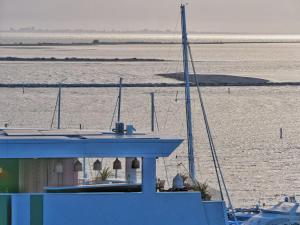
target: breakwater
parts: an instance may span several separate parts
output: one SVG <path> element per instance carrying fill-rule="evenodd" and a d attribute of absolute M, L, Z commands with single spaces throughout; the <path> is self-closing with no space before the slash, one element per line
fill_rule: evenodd
<path fill-rule="evenodd" d="M 52 62 L 156 62 L 167 61 L 162 59 L 146 58 L 88 58 L 68 57 L 64 58 L 46 57 L 35 57 L 31 58 L 17 57 L 0 57 L 0 61 L 22 61 L 39 62 L 43 61 L 47 62 L 51 61 Z"/>
<path fill-rule="evenodd" d="M 46 83 L 0 83 L 0 88 L 57 88 L 61 87 L 66 88 L 110 88 L 119 87 L 119 84 L 115 83 L 65 83 L 61 84 L 57 83 L 52 84 Z M 229 86 L 227 87 L 242 86 L 246 86 L 244 87 L 251 86 L 300 86 L 300 82 L 279 82 L 257 83 L 238 83 L 232 84 L 224 83 L 218 82 L 220 83 L 200 83 L 199 86 L 206 87 Z M 184 87 L 184 83 L 125 83 L 121 86 L 126 87 L 138 88 L 149 87 Z M 195 83 L 191 83 L 190 86 L 195 87 L 196 85 Z"/>

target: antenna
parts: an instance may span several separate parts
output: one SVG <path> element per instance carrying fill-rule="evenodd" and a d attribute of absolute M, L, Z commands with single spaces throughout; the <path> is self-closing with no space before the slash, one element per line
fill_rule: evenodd
<path fill-rule="evenodd" d="M 121 116 L 121 107 L 122 93 L 122 82 L 123 78 L 120 77 L 119 85 L 119 89 L 118 102 L 118 123 L 120 122 Z"/>

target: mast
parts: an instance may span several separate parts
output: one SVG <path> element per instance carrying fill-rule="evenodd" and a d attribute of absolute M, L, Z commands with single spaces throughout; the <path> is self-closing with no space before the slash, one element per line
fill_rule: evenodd
<path fill-rule="evenodd" d="M 190 95 L 190 89 L 188 59 L 188 44 L 186 28 L 185 7 L 183 3 L 180 8 L 181 8 L 181 19 L 182 35 L 183 57 L 184 74 L 185 88 L 185 94 L 186 116 L 187 133 L 188 145 L 188 151 L 189 171 L 190 175 L 193 180 L 195 180 L 195 175 L 194 156 L 193 143 L 192 122 L 191 104 Z"/>

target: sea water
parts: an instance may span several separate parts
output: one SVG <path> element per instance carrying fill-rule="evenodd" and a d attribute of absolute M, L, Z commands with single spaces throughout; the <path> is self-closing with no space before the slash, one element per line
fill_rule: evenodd
<path fill-rule="evenodd" d="M 271 205 L 282 199 L 285 194 L 300 196 L 300 164 L 300 86 L 282 86 L 280 87 L 202 87 L 203 96 L 214 141 L 229 192 L 235 206 L 251 206 L 260 201 Z M 175 80 L 156 75 L 163 73 L 172 73 L 182 71 L 181 54 L 181 46 L 174 44 L 115 44 L 113 45 L 64 46 L 0 46 L 0 57 L 14 56 L 19 57 L 52 57 L 63 58 L 67 57 L 98 58 L 146 58 L 167 60 L 159 62 L 0 62 L 0 83 L 56 83 L 66 79 L 64 83 L 117 83 L 122 76 L 125 83 L 143 83 L 180 82 Z M 300 81 L 300 43 L 235 43 L 233 44 L 202 44 L 192 45 L 197 73 L 216 75 L 230 75 L 261 78 L 276 82 L 289 81 Z M 157 121 L 156 134 L 172 135 L 185 138 L 186 134 L 184 96 L 184 88 L 124 88 L 122 111 L 121 119 L 127 124 L 132 124 L 141 132 L 150 132 L 150 92 L 155 92 L 155 98 Z M 79 128 L 80 124 L 88 129 L 109 130 L 118 91 L 113 88 L 71 88 L 62 90 L 62 128 Z M 46 128 L 50 127 L 57 94 L 57 89 L 16 89 L 0 88 L 0 125 L 8 123 L 10 127 L 29 127 Z M 206 182 L 212 187 L 217 189 L 217 183 L 196 90 L 192 88 L 192 104 L 197 178 L 202 182 Z M 187 167 L 187 145 L 185 141 L 165 162 L 159 158 L 157 176 L 170 182 L 177 172 L 186 173 L 186 168 L 177 165 L 181 163 Z M 280 139 L 280 127 L 283 131 L 283 137 Z M 106 166 L 112 166 L 107 161 Z"/>

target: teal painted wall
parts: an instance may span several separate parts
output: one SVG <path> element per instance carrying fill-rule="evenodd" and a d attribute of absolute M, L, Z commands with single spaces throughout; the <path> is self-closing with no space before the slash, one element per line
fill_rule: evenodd
<path fill-rule="evenodd" d="M 30 225 L 43 225 L 43 195 L 32 195 L 30 198 Z"/>
<path fill-rule="evenodd" d="M 9 195 L 1 195 L 0 193 L 0 225 L 11 225 L 11 196 Z"/>
<path fill-rule="evenodd" d="M 17 159 L 0 159 L 0 168 L 2 168 L 4 172 L 1 176 L 0 174 L 0 193 L 15 193 L 19 192 L 19 160 Z"/>

